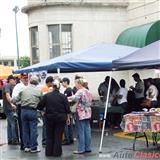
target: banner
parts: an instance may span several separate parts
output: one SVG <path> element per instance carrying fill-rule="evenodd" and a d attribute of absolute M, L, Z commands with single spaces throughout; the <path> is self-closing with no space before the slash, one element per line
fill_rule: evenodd
<path fill-rule="evenodd" d="M 45 83 L 47 76 L 47 72 L 45 69 L 44 71 L 34 72 L 29 73 L 28 76 L 30 82 L 31 75 L 32 76 L 34 75 L 38 77 L 39 83 L 40 86 L 45 84 Z"/>

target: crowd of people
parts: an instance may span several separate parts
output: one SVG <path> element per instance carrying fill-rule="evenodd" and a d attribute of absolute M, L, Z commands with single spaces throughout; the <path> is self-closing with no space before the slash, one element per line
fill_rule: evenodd
<path fill-rule="evenodd" d="M 77 149 L 73 154 L 82 154 L 87 152 L 91 152 L 91 129 L 90 125 L 91 113 L 92 95 L 88 89 L 87 82 L 83 77 L 79 76 L 75 76 L 75 85 L 74 90 L 69 86 L 70 82 L 69 78 L 64 78 L 60 80 L 51 76 L 47 77 L 45 85 L 41 87 L 38 86 L 39 82 L 38 77 L 33 75 L 29 80 L 27 74 L 23 73 L 21 75 L 19 83 L 18 83 L 13 75 L 8 76 L 7 83 L 3 88 L 3 105 L 4 109 L 7 119 L 7 131 L 8 145 L 20 145 L 20 149 L 25 152 L 35 153 L 40 152 L 37 141 L 38 135 L 38 130 L 37 126 L 38 122 L 38 116 L 41 116 L 43 120 L 42 135 L 42 144 L 45 148 L 45 156 L 55 156 L 57 157 L 62 155 L 62 145 L 69 145 L 74 143 L 74 137 L 73 130 L 75 130 L 77 141 Z M 71 112 L 70 107 L 75 107 L 75 113 Z"/>
<path fill-rule="evenodd" d="M 6 86 L 1 83 L 1 89 L 3 85 L 3 90 L 2 94 L 4 111 L 7 118 L 7 131 L 8 145 L 20 145 L 20 149 L 25 152 L 35 153 L 40 152 L 37 141 L 38 133 L 37 125 L 39 116 L 43 119 L 42 134 L 42 144 L 45 148 L 45 152 L 46 156 L 62 156 L 62 145 L 70 145 L 74 143 L 75 135 L 76 132 L 77 144 L 77 149 L 73 154 L 82 154 L 87 152 L 91 152 L 91 130 L 90 123 L 92 110 L 91 107 L 93 98 L 88 86 L 88 82 L 82 76 L 76 75 L 75 78 L 75 84 L 74 88 L 70 88 L 70 79 L 66 77 L 60 79 L 49 76 L 46 79 L 45 83 L 41 88 L 39 85 L 39 78 L 34 75 L 29 78 L 27 74 L 23 72 L 20 76 L 19 82 L 13 75 L 8 76 L 7 82 Z M 118 106 L 122 107 L 125 111 L 125 113 L 132 111 L 141 111 L 144 107 L 155 108 L 159 106 L 159 89 L 154 80 L 150 78 L 144 81 L 140 78 L 139 73 L 131 75 L 136 83 L 135 86 L 130 86 L 129 91 L 126 87 L 126 81 L 122 78 L 118 84 L 112 77 L 109 98 L 109 105 Z M 107 97 L 110 78 L 108 75 L 104 81 L 99 85 L 98 90 L 101 102 L 106 102 L 106 97 Z M 121 119 L 114 114 L 110 113 L 107 120 L 111 126 L 118 126 Z M 134 97 L 132 108 L 131 110 L 129 109 L 130 103 L 128 94 L 131 92 Z"/>
<path fill-rule="evenodd" d="M 124 79 L 120 79 L 119 86 L 116 81 L 112 78 L 111 82 L 111 86 L 109 98 L 109 103 L 112 105 L 118 105 L 122 106 L 127 109 L 126 107 L 128 106 L 128 92 L 132 92 L 134 97 L 134 104 L 132 110 L 133 111 L 140 111 L 145 107 L 143 104 L 144 100 L 147 100 L 151 102 L 149 107 L 151 108 L 155 108 L 158 107 L 159 101 L 159 89 L 160 89 L 159 85 L 160 83 L 158 81 L 156 84 L 156 79 L 149 78 L 144 80 L 141 79 L 139 74 L 137 73 L 136 73 L 132 75 L 132 76 L 135 82 L 135 86 L 130 86 L 128 91 L 127 88 L 125 86 L 126 83 Z M 109 81 L 109 77 L 107 76 L 104 81 L 99 86 L 98 91 L 99 95 L 101 98 L 101 100 L 105 102 L 106 100 L 108 88 Z"/>
<path fill-rule="evenodd" d="M 159 90 L 160 90 L 158 79 L 154 79 L 150 78 L 143 80 L 141 79 L 139 74 L 135 72 L 132 76 L 135 82 L 135 86 L 130 86 L 128 91 L 125 85 L 126 83 L 124 79 L 120 79 L 119 86 L 116 81 L 112 78 L 111 80 L 111 84 L 109 98 L 109 106 L 119 106 L 124 109 L 125 113 L 128 113 L 132 111 L 141 111 L 145 108 L 147 108 L 147 109 L 160 107 L 160 94 Z M 106 98 L 108 93 L 109 77 L 107 76 L 104 81 L 100 84 L 98 88 L 98 92 L 102 102 L 106 102 Z M 115 128 L 119 127 L 121 120 L 120 114 L 116 115 L 116 114 L 109 113 L 108 116 L 108 122 L 110 126 Z"/>

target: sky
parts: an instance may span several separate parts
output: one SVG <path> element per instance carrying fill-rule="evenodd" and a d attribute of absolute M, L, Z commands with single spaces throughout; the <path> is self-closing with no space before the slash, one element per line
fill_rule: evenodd
<path fill-rule="evenodd" d="M 13 12 L 13 8 L 17 5 L 20 9 L 18 13 L 17 14 L 17 25 L 18 31 L 19 49 L 19 53 L 20 57 L 25 55 L 29 56 L 29 38 L 28 23 L 28 19 L 27 15 L 21 12 L 21 8 L 27 4 L 27 0 L 0 0 L 0 26 L 1 30 L 0 45 L 0 57 L 7 56 L 17 56 L 16 36 L 15 23 L 15 12 Z"/>

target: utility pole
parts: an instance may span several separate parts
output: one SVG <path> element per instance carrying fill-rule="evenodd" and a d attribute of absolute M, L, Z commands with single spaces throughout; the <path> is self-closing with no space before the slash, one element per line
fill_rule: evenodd
<path fill-rule="evenodd" d="M 20 66 L 19 55 L 19 49 L 18 36 L 17 22 L 17 14 L 19 10 L 19 8 L 20 7 L 16 6 L 13 8 L 13 12 L 15 13 L 15 24 L 16 34 L 16 38 L 17 52 L 17 64 L 18 70 Z"/>

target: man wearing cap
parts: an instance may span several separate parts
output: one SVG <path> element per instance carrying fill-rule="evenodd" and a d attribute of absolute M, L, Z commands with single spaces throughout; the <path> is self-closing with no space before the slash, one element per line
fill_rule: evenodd
<path fill-rule="evenodd" d="M 22 132 L 24 147 L 24 151 L 27 152 L 35 153 L 40 151 L 37 147 L 38 145 L 37 140 L 38 136 L 37 125 L 37 105 L 39 102 L 42 96 L 42 93 L 40 89 L 36 87 L 38 84 L 39 83 L 38 78 L 37 76 L 32 76 L 30 79 L 30 84 L 22 91 L 19 94 L 16 98 L 13 98 L 14 103 L 15 102 L 17 102 L 21 101 L 21 112 L 22 128 Z"/>
<path fill-rule="evenodd" d="M 12 98 L 11 97 L 14 86 L 16 85 L 15 78 L 13 75 L 9 75 L 11 76 L 8 76 L 7 81 L 8 81 L 7 85 L 3 88 L 2 94 L 3 98 L 3 105 L 4 111 L 7 117 L 7 132 L 8 140 L 8 144 L 12 144 L 14 145 L 19 144 L 16 133 L 16 126 L 14 116 L 15 110 L 16 112 L 16 107 L 11 101 Z"/>
<path fill-rule="evenodd" d="M 26 73 L 22 73 L 20 76 L 20 83 L 16 84 L 16 85 L 13 90 L 12 94 L 12 98 L 16 98 L 19 94 L 21 92 L 25 89 L 28 84 L 28 75 Z M 21 113 L 21 101 L 20 101 L 15 104 L 17 105 L 18 117 L 19 131 L 21 143 L 21 145 L 20 149 L 23 150 L 24 150 L 24 147 L 22 135 L 22 128 Z"/>
<path fill-rule="evenodd" d="M 144 83 L 140 78 L 139 74 L 137 73 L 133 74 L 132 76 L 135 82 L 137 82 L 135 86 L 136 87 L 130 86 L 130 90 L 131 88 L 134 93 L 135 95 L 135 102 L 134 111 L 141 111 L 142 110 L 141 105 L 141 104 L 144 99 L 144 92 L 145 88 Z"/>

